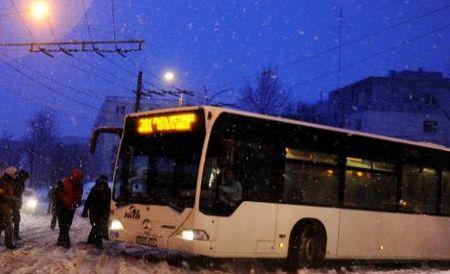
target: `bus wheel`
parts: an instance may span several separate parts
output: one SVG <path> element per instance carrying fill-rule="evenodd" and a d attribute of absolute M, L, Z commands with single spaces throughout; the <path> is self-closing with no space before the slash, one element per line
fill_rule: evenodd
<path fill-rule="evenodd" d="M 318 246 L 318 240 L 316 236 L 315 238 L 314 232 L 310 226 L 307 226 L 303 231 L 300 237 L 299 254 L 298 258 L 300 262 L 300 263 L 304 262 L 308 265 L 310 265 L 314 263 L 316 259 L 318 251 L 317 252 Z"/>
<path fill-rule="evenodd" d="M 318 266 L 323 260 L 325 256 L 325 248 L 326 250 L 325 241 L 325 235 L 322 235 L 323 231 L 314 225 L 306 225 L 297 230 L 291 239 L 291 243 L 287 260 L 287 264 L 290 269 L 295 269 L 299 267 L 306 266 Z"/>

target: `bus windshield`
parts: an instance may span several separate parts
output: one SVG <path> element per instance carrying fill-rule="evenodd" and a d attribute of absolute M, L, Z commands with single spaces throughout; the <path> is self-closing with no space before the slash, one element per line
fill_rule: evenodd
<path fill-rule="evenodd" d="M 114 201 L 121 203 L 134 203 L 166 205 L 180 211 L 187 207 L 194 207 L 196 181 L 204 136 L 204 129 L 202 125 L 201 119 L 197 119 L 197 125 L 190 130 L 180 132 L 174 131 L 149 134 L 136 134 L 138 119 L 128 121 L 119 157 L 114 186 Z"/>

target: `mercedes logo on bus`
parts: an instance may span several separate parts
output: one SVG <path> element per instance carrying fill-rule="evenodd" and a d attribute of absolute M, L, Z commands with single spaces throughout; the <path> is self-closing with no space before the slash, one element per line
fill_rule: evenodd
<path fill-rule="evenodd" d="M 152 227 L 151 223 L 149 219 L 145 219 L 142 224 L 143 229 L 146 231 L 150 231 L 152 228 Z"/>

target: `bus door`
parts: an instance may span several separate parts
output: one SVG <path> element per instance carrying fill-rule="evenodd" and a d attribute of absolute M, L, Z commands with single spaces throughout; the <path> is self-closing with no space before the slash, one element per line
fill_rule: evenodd
<path fill-rule="evenodd" d="M 216 252 L 217 256 L 236 254 L 251 256 L 256 253 L 261 256 L 273 254 L 277 213 L 277 200 L 280 192 L 279 188 L 282 178 L 281 166 L 274 155 L 275 146 L 270 144 L 246 142 L 229 138 L 231 139 L 222 139 L 216 143 L 211 145 L 206 159 L 200 201 L 200 211 L 205 214 L 217 216 L 215 239 Z"/>

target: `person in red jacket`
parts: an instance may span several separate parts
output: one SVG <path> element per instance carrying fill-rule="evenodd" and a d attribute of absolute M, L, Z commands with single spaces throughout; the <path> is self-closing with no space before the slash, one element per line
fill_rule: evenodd
<path fill-rule="evenodd" d="M 82 182 L 83 176 L 82 172 L 78 169 L 74 169 L 69 177 L 63 180 L 57 185 L 56 194 L 56 209 L 58 218 L 59 230 L 59 235 L 58 239 L 57 244 L 64 247 L 69 248 L 71 245 L 69 234 L 69 232 L 74 216 L 76 208 L 80 206 L 83 192 Z"/>

